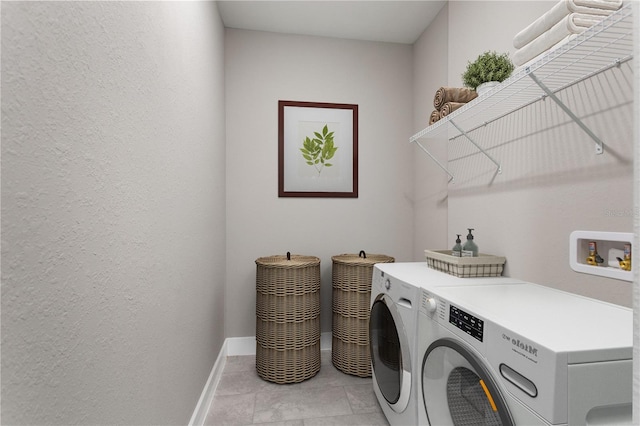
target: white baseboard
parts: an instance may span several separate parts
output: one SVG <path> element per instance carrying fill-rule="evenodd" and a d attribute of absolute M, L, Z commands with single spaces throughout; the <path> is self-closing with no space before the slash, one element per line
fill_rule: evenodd
<path fill-rule="evenodd" d="M 215 391 L 222 375 L 228 354 L 228 340 L 227 338 L 223 344 L 199 399 L 191 418 L 189 422 L 189 426 L 199 426 L 203 425 L 215 394 Z"/>
<path fill-rule="evenodd" d="M 227 356 L 237 356 L 256 355 L 256 339 L 254 335 L 249 337 L 242 337 L 228 338 L 224 341 L 227 344 L 228 352 Z M 331 350 L 332 346 L 332 332 L 321 333 L 320 346 L 320 350 Z"/>
<path fill-rule="evenodd" d="M 320 344 L 321 350 L 331 350 L 332 348 L 332 333 L 330 332 L 323 332 L 325 333 L 321 333 L 321 342 Z"/>
<path fill-rule="evenodd" d="M 256 339 L 254 335 L 250 337 L 243 337 L 227 338 L 224 343 L 217 358 L 197 404 L 189 422 L 189 426 L 199 426 L 203 425 L 212 402 L 228 356 L 244 356 L 256 354 Z M 320 344 L 321 350 L 331 350 L 332 346 L 332 336 L 331 332 L 321 333 Z"/>
<path fill-rule="evenodd" d="M 241 337 L 227 338 L 225 342 L 228 344 L 228 356 L 237 356 L 256 355 L 256 336 L 251 336 L 249 337 Z"/>

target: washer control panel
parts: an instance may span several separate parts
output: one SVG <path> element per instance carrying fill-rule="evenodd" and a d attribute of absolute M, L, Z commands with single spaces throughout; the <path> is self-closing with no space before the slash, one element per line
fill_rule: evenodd
<path fill-rule="evenodd" d="M 449 323 L 455 326 L 477 340 L 481 342 L 483 341 L 484 325 L 484 321 L 476 317 L 453 305 L 450 305 L 449 314 Z"/>

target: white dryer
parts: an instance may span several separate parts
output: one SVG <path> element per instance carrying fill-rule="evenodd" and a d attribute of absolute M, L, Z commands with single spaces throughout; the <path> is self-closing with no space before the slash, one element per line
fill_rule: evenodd
<path fill-rule="evenodd" d="M 377 264 L 373 268 L 371 299 L 370 330 L 370 345 L 374 391 L 386 417 L 391 425 L 414 425 L 418 424 L 419 384 L 419 376 L 421 365 L 421 357 L 417 356 L 417 332 L 418 308 L 420 304 L 421 289 L 439 286 L 463 286 L 499 282 L 521 282 L 508 278 L 458 278 L 429 268 L 425 262 L 398 262 Z"/>
<path fill-rule="evenodd" d="M 421 360 L 418 419 L 419 425 L 534 425 L 627 424 L 631 423 L 632 375 L 632 313 L 629 309 L 530 283 L 423 288 L 418 321 L 418 356 Z"/>

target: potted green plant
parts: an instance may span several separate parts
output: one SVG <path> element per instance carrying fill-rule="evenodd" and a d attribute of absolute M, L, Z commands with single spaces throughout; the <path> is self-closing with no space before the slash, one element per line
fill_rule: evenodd
<path fill-rule="evenodd" d="M 505 80 L 510 76 L 514 69 L 514 65 L 509 58 L 507 53 L 499 54 L 494 51 L 487 51 L 482 54 L 473 62 L 468 62 L 466 70 L 462 75 L 463 83 L 466 87 L 469 87 L 477 91 L 479 95 Z"/>

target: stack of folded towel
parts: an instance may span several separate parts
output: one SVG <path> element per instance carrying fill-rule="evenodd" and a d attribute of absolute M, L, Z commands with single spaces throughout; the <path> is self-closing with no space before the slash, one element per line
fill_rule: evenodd
<path fill-rule="evenodd" d="M 477 97 L 477 93 L 473 90 L 468 88 L 440 87 L 435 94 L 433 102 L 435 109 L 431 114 L 429 122 L 430 126 L 439 120 Z"/>
<path fill-rule="evenodd" d="M 607 17 L 622 6 L 622 0 L 561 0 L 556 5 L 516 35 L 513 41 L 514 46 L 517 50 L 513 56 L 513 61 L 516 66 L 522 65 L 536 58 L 545 52 L 566 42 Z"/>

